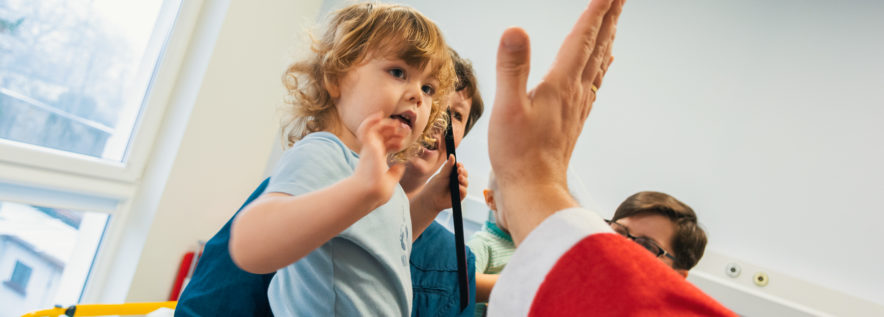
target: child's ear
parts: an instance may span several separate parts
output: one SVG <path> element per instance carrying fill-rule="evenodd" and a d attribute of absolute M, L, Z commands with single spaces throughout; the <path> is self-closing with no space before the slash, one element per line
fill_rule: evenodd
<path fill-rule="evenodd" d="M 336 99 L 340 97 L 340 91 L 339 86 L 336 79 L 328 77 L 324 77 L 324 87 L 331 97 L 332 99 Z"/>
<path fill-rule="evenodd" d="M 486 205 L 492 210 L 497 210 L 496 205 L 493 194 L 494 194 L 493 190 L 489 189 L 486 189 L 482 191 L 485 199 Z"/>

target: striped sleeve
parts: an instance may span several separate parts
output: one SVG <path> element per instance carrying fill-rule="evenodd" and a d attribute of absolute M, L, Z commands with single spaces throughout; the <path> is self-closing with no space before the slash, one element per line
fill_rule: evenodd
<path fill-rule="evenodd" d="M 490 255 L 489 250 L 488 241 L 482 237 L 482 231 L 475 234 L 467 243 L 467 245 L 474 254 L 475 256 L 475 266 L 476 272 L 480 274 L 484 274 L 488 265 Z"/>

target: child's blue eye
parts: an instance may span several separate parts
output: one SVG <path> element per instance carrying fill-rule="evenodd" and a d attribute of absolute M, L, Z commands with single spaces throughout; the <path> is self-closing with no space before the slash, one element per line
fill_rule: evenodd
<path fill-rule="evenodd" d="M 426 85 L 422 86 L 422 91 L 426 94 L 430 96 L 434 95 L 435 91 L 435 89 L 433 86 L 429 85 Z"/>
<path fill-rule="evenodd" d="M 395 77 L 402 79 L 405 78 L 405 71 L 399 68 L 395 68 L 388 70 L 388 74 L 389 73 Z"/>
<path fill-rule="evenodd" d="M 454 119 L 456 119 L 458 121 L 463 121 L 463 115 L 459 112 L 454 112 L 453 115 Z"/>

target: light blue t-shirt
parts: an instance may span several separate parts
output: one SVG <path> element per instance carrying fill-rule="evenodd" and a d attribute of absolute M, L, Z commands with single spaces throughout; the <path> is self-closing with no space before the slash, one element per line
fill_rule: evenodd
<path fill-rule="evenodd" d="M 329 241 L 300 260 L 277 271 L 270 284 L 268 297 L 275 316 L 410 316 L 412 303 L 412 286 L 408 260 L 412 243 L 412 234 L 408 200 L 402 188 L 398 184 L 390 201 L 374 210 Z M 345 146 L 335 135 L 326 132 L 310 133 L 283 154 L 266 191 L 300 195 L 327 187 L 353 174 L 359 159 L 358 155 Z M 296 225 L 290 230 L 300 230 Z"/>

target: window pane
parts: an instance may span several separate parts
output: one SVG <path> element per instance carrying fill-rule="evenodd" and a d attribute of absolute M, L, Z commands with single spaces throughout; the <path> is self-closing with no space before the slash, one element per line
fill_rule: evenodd
<path fill-rule="evenodd" d="M 81 295 L 94 258 L 109 218 L 107 214 L 40 207 L 0 201 L 0 282 L 0 307 L 0 317 L 19 316 L 30 311 L 50 308 L 57 304 L 68 305 L 76 303 Z"/>
<path fill-rule="evenodd" d="M 0 0 L 0 138 L 116 161 L 123 160 L 161 51 L 174 19 L 159 19 L 164 15 L 177 15 L 178 1 L 147 0 L 133 1 L 99 0 Z"/>

